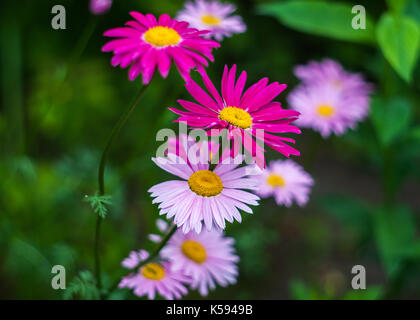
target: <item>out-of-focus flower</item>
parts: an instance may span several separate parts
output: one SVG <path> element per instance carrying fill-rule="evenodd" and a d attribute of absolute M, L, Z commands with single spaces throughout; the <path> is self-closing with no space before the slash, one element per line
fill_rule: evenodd
<path fill-rule="evenodd" d="M 204 230 L 199 234 L 192 232 L 185 234 L 179 230 L 172 236 L 167 245 L 162 249 L 161 256 L 171 261 L 171 268 L 175 271 L 181 271 L 186 275 L 192 278 L 191 288 L 198 289 L 201 295 L 206 296 L 209 290 L 215 289 L 216 283 L 223 287 L 235 283 L 238 272 L 236 264 L 240 259 L 235 253 L 233 245 L 234 241 L 232 238 L 224 237 L 222 232 Z"/>
<path fill-rule="evenodd" d="M 244 166 L 237 168 L 243 162 L 243 156 L 239 155 L 227 163 L 219 162 L 214 170 L 210 170 L 209 157 L 192 157 L 192 153 L 188 154 L 188 162 L 181 157 L 169 152 L 166 158 L 156 158 L 152 159 L 160 168 L 183 179 L 163 182 L 149 189 L 151 196 L 155 198 L 152 203 L 159 203 L 160 215 L 165 215 L 169 219 L 174 218 L 173 223 L 180 227 L 185 234 L 194 229 L 197 233 L 201 232 L 203 222 L 208 230 L 225 228 L 225 220 L 232 222 L 236 220 L 241 223 L 241 215 L 238 209 L 252 214 L 252 209 L 247 205 L 258 205 L 259 197 L 253 194 L 239 189 L 255 189 L 260 171 L 253 165 Z M 255 175 L 253 178 L 248 175 Z"/>
<path fill-rule="evenodd" d="M 349 128 L 354 129 L 357 123 L 365 118 L 369 110 L 370 99 L 369 95 L 372 91 L 372 86 L 368 83 L 364 81 L 361 75 L 346 72 L 339 64 L 331 60 L 327 59 L 320 63 L 314 62 L 309 63 L 308 66 L 300 66 L 296 67 L 295 72 L 296 76 L 302 80 L 302 84 L 297 87 L 288 97 L 288 101 L 292 108 L 300 112 L 302 114 L 296 122 L 297 125 L 303 127 L 310 127 L 320 132 L 323 137 L 327 137 L 332 133 L 338 135 L 342 134 Z"/>
<path fill-rule="evenodd" d="M 106 13 L 110 8 L 112 4 L 112 0 L 90 0 L 89 7 L 92 14 L 99 15 Z"/>
<path fill-rule="evenodd" d="M 242 142 L 245 149 L 249 151 L 259 166 L 264 168 L 264 150 L 255 140 L 262 142 L 286 156 L 299 155 L 299 151 L 289 146 L 285 142 L 295 143 L 293 139 L 271 134 L 266 132 L 279 133 L 300 133 L 300 129 L 290 124 L 297 119 L 299 112 L 282 108 L 280 103 L 271 101 L 285 89 L 287 85 L 276 82 L 269 84 L 267 78 L 262 79 L 250 87 L 243 93 L 247 76 L 244 70 L 236 81 L 236 64 L 229 70 L 225 65 L 221 87 L 221 96 L 203 69 L 199 70 L 206 88 L 210 95 L 192 80 L 188 81 L 185 86 L 191 95 L 198 103 L 178 99 L 179 104 L 188 111 L 183 111 L 173 108 L 168 108 L 181 116 L 175 121 L 186 122 L 190 127 L 209 129 L 208 134 L 220 135 L 224 129 L 228 129 L 229 137 Z"/>
<path fill-rule="evenodd" d="M 330 84 L 334 86 L 345 94 L 350 94 L 352 93 L 358 96 L 364 96 L 368 101 L 368 94 L 372 92 L 372 87 L 370 84 L 366 83 L 361 74 L 348 72 L 336 61 L 329 59 L 325 59 L 320 62 L 312 61 L 305 65 L 299 65 L 294 70 L 295 75 L 306 85 L 310 85 L 322 83 L 325 84 Z"/>
<path fill-rule="evenodd" d="M 188 291 L 184 284 L 190 284 L 191 279 L 183 274 L 181 271 L 173 271 L 169 262 L 163 262 L 159 263 L 155 262 L 150 262 L 139 268 L 139 270 L 124 277 L 119 284 L 119 288 L 131 288 L 135 294 L 140 297 L 147 295 L 148 299 L 154 300 L 156 293 L 168 300 L 171 300 L 175 298 L 179 299 L 188 292 Z M 127 268 L 131 269 L 136 267 L 140 262 L 146 259 L 149 255 L 147 251 L 141 250 L 138 252 L 132 251 L 129 257 L 123 260 L 122 265 Z"/>
<path fill-rule="evenodd" d="M 246 26 L 239 15 L 230 16 L 236 9 L 234 5 L 227 3 L 223 3 L 216 1 L 197 0 L 194 2 L 189 2 L 185 4 L 185 8 L 178 13 L 177 18 L 178 20 L 187 21 L 191 26 L 200 30 L 204 29 L 212 31 L 205 37 L 214 37 L 217 41 L 221 41 L 225 37 L 229 37 L 233 34 L 238 33 L 242 33 L 246 31 Z"/>
<path fill-rule="evenodd" d="M 277 204 L 279 205 L 283 205 L 290 207 L 294 201 L 300 206 L 305 205 L 308 201 L 311 188 L 314 182 L 310 175 L 304 171 L 302 167 L 291 160 L 279 160 L 270 162 L 269 166 L 262 173 L 259 187 L 256 193 L 262 197 L 265 198 L 273 195 Z"/>
<path fill-rule="evenodd" d="M 158 20 L 151 14 L 144 15 L 134 11 L 129 13 L 136 21 L 127 21 L 126 26 L 109 30 L 104 33 L 105 36 L 118 38 L 109 42 L 103 46 L 102 51 L 112 51 L 114 55 L 111 61 L 112 66 L 119 66 L 125 68 L 131 65 L 129 72 L 129 79 L 133 80 L 142 73 L 143 83 L 148 85 L 157 67 L 162 77 L 166 78 L 169 72 L 172 59 L 181 75 L 185 80 L 189 80 L 189 73 L 192 68 L 201 68 L 208 65 L 207 59 L 214 61 L 212 50 L 220 46 L 218 42 L 201 37 L 211 31 L 205 30 L 199 31 L 189 27 L 187 22 L 171 19 L 169 15 L 165 14 L 161 15 Z"/>

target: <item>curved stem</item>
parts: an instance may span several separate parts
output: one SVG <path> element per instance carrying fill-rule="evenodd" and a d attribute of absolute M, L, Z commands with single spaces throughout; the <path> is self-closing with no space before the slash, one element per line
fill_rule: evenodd
<path fill-rule="evenodd" d="M 110 150 L 116 138 L 123 127 L 131 115 L 137 105 L 143 96 L 145 92 L 149 85 L 144 85 L 128 108 L 124 112 L 114 127 L 108 140 L 102 155 L 99 166 L 98 175 L 99 195 L 102 196 L 105 194 L 105 190 L 104 175 L 106 164 Z M 100 244 L 100 237 L 102 217 L 98 214 L 95 233 L 95 243 L 94 247 L 95 261 L 95 272 L 98 290 L 102 289 L 100 258 L 99 248 Z"/>
<path fill-rule="evenodd" d="M 167 243 L 175 232 L 176 232 L 177 228 L 177 227 L 175 224 L 171 229 L 165 236 L 148 258 L 140 262 L 139 265 L 138 265 L 134 268 L 137 269 L 145 265 L 150 262 L 158 256 L 161 250 Z"/>

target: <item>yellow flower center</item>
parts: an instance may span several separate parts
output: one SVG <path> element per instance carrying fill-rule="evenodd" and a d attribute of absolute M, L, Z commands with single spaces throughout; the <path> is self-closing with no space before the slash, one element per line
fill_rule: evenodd
<path fill-rule="evenodd" d="M 268 184 L 273 187 L 281 187 L 285 186 L 285 182 L 283 178 L 281 176 L 274 174 L 270 174 L 272 175 L 268 176 L 267 181 Z"/>
<path fill-rule="evenodd" d="M 198 195 L 205 197 L 209 197 L 219 195 L 223 189 L 223 185 L 221 180 L 219 176 L 213 172 L 208 170 L 201 170 L 193 173 L 188 180 L 189 188 Z"/>
<path fill-rule="evenodd" d="M 166 46 L 175 45 L 180 41 L 181 37 L 176 30 L 173 29 L 168 27 L 161 26 L 157 26 L 149 29 L 145 32 L 144 37 L 145 41 L 155 46 L 160 47 Z"/>
<path fill-rule="evenodd" d="M 325 117 L 329 117 L 334 113 L 334 109 L 329 105 L 325 104 L 318 106 L 317 111 L 319 115 Z"/>
<path fill-rule="evenodd" d="M 240 128 L 245 129 L 251 127 L 252 123 L 252 119 L 249 113 L 246 111 L 237 107 L 229 106 L 221 110 L 219 114 L 219 118 L 220 120 L 224 120 L 233 125 Z"/>
<path fill-rule="evenodd" d="M 195 262 L 200 264 L 204 262 L 205 261 L 207 256 L 205 248 L 199 243 L 193 240 L 187 240 L 185 241 L 184 241 L 181 247 L 181 249 L 184 255 Z"/>
<path fill-rule="evenodd" d="M 206 24 L 212 26 L 216 26 L 220 24 L 220 19 L 214 16 L 210 15 L 205 15 L 200 19 Z"/>
<path fill-rule="evenodd" d="M 141 274 L 145 277 L 152 280 L 159 280 L 163 278 L 164 278 L 165 274 L 166 273 L 164 269 L 160 264 L 156 263 L 149 263 L 147 264 L 141 268 Z"/>

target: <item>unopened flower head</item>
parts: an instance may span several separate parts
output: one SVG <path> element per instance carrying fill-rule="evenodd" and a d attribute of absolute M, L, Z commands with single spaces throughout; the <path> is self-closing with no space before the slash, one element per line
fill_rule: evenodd
<path fill-rule="evenodd" d="M 90 0 L 89 7 L 92 14 L 96 15 L 100 15 L 106 13 L 110 8 L 112 4 L 112 0 Z"/>
<path fill-rule="evenodd" d="M 129 14 L 136 20 L 126 22 L 126 27 L 122 27 L 109 30 L 104 33 L 105 36 L 118 38 L 107 43 L 101 50 L 106 52 L 111 51 L 115 54 L 110 62 L 114 67 L 119 65 L 122 69 L 130 66 L 129 73 L 129 79 L 134 80 L 140 74 L 142 74 L 143 83 L 148 85 L 157 68 L 162 76 L 166 79 L 173 61 L 181 75 L 185 80 L 189 79 L 189 74 L 191 69 L 196 67 L 201 68 L 208 65 L 207 59 L 214 61 L 212 50 L 220 46 L 218 42 L 201 37 L 211 31 L 199 30 L 188 27 L 188 22 L 171 19 L 169 15 L 163 14 L 157 19 L 153 14 L 148 14 L 144 15 L 134 11 Z"/>
<path fill-rule="evenodd" d="M 229 37 L 233 34 L 246 32 L 246 26 L 240 16 L 236 15 L 231 15 L 236 9 L 234 5 L 227 3 L 223 3 L 216 1 L 194 0 L 196 1 L 187 2 L 184 9 L 177 14 L 177 19 L 188 22 L 191 26 L 200 30 L 204 29 L 212 32 L 204 36 L 212 37 L 218 41 L 220 41 L 225 37 Z"/>

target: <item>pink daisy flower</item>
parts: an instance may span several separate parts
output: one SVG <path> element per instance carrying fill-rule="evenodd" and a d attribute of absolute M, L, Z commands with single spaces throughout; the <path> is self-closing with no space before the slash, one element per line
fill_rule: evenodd
<path fill-rule="evenodd" d="M 239 257 L 235 253 L 233 245 L 234 239 L 226 237 L 221 233 L 216 231 L 203 231 L 199 234 L 192 232 L 185 234 L 178 230 L 171 238 L 166 246 L 161 251 L 162 257 L 167 258 L 171 263 L 171 267 L 173 271 L 181 271 L 186 275 L 192 277 L 191 287 L 198 290 L 202 296 L 206 296 L 210 290 L 214 290 L 217 284 L 223 287 L 236 283 L 236 278 L 238 274 L 237 262 L 239 261 Z"/>
<path fill-rule="evenodd" d="M 352 97 L 344 95 L 331 84 L 320 84 L 309 86 L 300 86 L 291 93 L 288 98 L 289 103 L 295 110 L 299 111 L 301 115 L 296 122 L 297 125 L 303 127 L 309 127 L 321 133 L 324 138 L 329 136 L 332 133 L 339 135 L 343 134 L 348 128 L 354 129 L 358 121 L 366 117 L 369 109 L 368 101 L 362 98 L 356 96 Z"/>
<path fill-rule="evenodd" d="M 290 124 L 297 119 L 299 112 L 282 108 L 280 103 L 272 100 L 285 89 L 286 85 L 275 82 L 268 85 L 268 79 L 264 78 L 253 85 L 243 93 L 247 76 L 244 70 L 236 81 L 236 64 L 229 70 L 225 65 L 221 87 L 221 96 L 203 69 L 199 70 L 206 88 L 210 95 L 191 79 L 184 85 L 197 103 L 178 99 L 178 103 L 187 111 L 179 110 L 175 108 L 168 108 L 181 116 L 176 121 L 186 122 L 190 127 L 209 129 L 208 134 L 213 135 L 220 135 L 224 129 L 228 129 L 228 133 L 230 138 L 241 142 L 245 149 L 249 151 L 258 165 L 264 168 L 264 149 L 255 141 L 264 143 L 287 157 L 301 154 L 297 150 L 289 146 L 285 142 L 295 143 L 293 139 L 275 135 L 270 133 L 301 133 L 300 129 Z"/>
<path fill-rule="evenodd" d="M 273 195 L 277 204 L 280 205 L 284 205 L 289 208 L 294 200 L 299 206 L 305 205 L 308 201 L 311 188 L 314 183 L 313 179 L 308 173 L 304 171 L 302 167 L 291 160 L 278 160 L 276 161 L 272 161 L 266 169 L 262 173 L 259 187 L 257 190 L 257 194 L 264 198 Z"/>
<path fill-rule="evenodd" d="M 147 295 L 147 298 L 151 300 L 155 298 L 156 293 L 168 300 L 179 299 L 188 292 L 188 291 L 184 284 L 188 284 L 192 281 L 181 272 L 172 270 L 169 262 L 164 262 L 160 263 L 154 262 L 150 262 L 141 267 L 137 272 L 128 275 L 124 277 L 119 284 L 119 288 L 128 288 L 133 289 L 134 294 L 140 297 Z M 123 260 L 122 265 L 127 268 L 131 269 L 136 267 L 141 261 L 146 259 L 150 255 L 145 250 L 141 250 L 138 252 L 132 251 L 129 257 Z"/>
<path fill-rule="evenodd" d="M 246 26 L 243 22 L 241 17 L 237 15 L 231 16 L 231 14 L 237 9 L 234 5 L 227 3 L 223 3 L 216 1 L 197 0 L 194 2 L 189 2 L 185 4 L 185 8 L 177 14 L 177 19 L 188 22 L 191 26 L 200 30 L 204 29 L 212 31 L 204 37 L 212 37 L 218 41 L 220 41 L 225 37 L 229 37 L 233 34 L 238 33 L 242 33 L 246 31 Z"/>
<path fill-rule="evenodd" d="M 106 13 L 110 8 L 112 4 L 112 0 L 90 0 L 89 7 L 92 14 L 99 15 Z"/>
<path fill-rule="evenodd" d="M 244 158 L 239 156 L 229 161 L 222 161 L 211 171 L 209 164 L 209 157 L 203 157 L 197 161 L 188 153 L 188 162 L 181 157 L 169 152 L 166 158 L 153 158 L 152 160 L 162 169 L 177 176 L 182 179 L 163 182 L 150 188 L 149 191 L 154 198 L 153 203 L 159 203 L 160 215 L 165 215 L 169 219 L 174 218 L 173 222 L 186 233 L 194 229 L 197 233 L 201 232 L 203 222 L 208 230 L 226 228 L 225 220 L 232 222 L 236 220 L 241 223 L 241 215 L 238 209 L 252 214 L 252 209 L 247 205 L 258 205 L 258 196 L 240 189 L 254 190 L 258 182 L 258 177 L 248 177 L 252 175 L 257 175 L 261 173 L 254 165 L 250 165 L 237 168 Z"/>
<path fill-rule="evenodd" d="M 337 63 L 331 60 L 325 60 L 320 63 L 312 62 L 307 66 L 298 66 L 295 70 L 297 77 L 304 81 L 288 96 L 288 101 L 292 108 L 300 112 L 302 114 L 296 122 L 297 125 L 303 127 L 310 127 L 320 132 L 323 137 L 327 137 L 332 133 L 339 135 L 343 134 L 348 128 L 354 129 L 357 123 L 365 118 L 369 110 L 370 99 L 369 95 L 372 90 L 372 86 L 364 81 L 362 77 L 358 74 L 352 74 L 347 72 Z"/>
<path fill-rule="evenodd" d="M 144 85 L 150 82 L 156 68 L 158 69 L 162 77 L 166 78 L 169 72 L 172 59 L 185 80 L 189 79 L 189 73 L 192 68 L 206 66 L 208 65 L 206 58 L 213 62 L 212 49 L 221 46 L 218 42 L 201 38 L 211 31 L 205 30 L 199 31 L 193 28 L 189 28 L 187 22 L 171 19 L 169 15 L 165 14 L 161 15 L 158 20 L 151 14 L 144 15 L 134 11 L 129 14 L 136 20 L 126 22 L 126 27 L 122 27 L 109 30 L 104 33 L 105 36 L 118 38 L 105 44 L 102 50 L 106 52 L 111 51 L 115 53 L 111 61 L 112 66 L 119 66 L 125 68 L 131 65 L 129 72 L 129 79 L 134 80 L 141 72 Z"/>
<path fill-rule="evenodd" d="M 357 73 L 352 73 L 345 71 L 343 67 L 337 62 L 331 59 L 325 59 L 320 62 L 312 61 L 305 65 L 297 66 L 294 70 L 295 75 L 306 85 L 310 85 L 322 83 L 324 84 L 328 83 L 334 86 L 338 90 L 348 94 L 353 94 L 359 96 L 363 96 L 368 105 L 369 99 L 368 95 L 372 90 L 372 86 L 364 80 L 362 75 Z"/>

